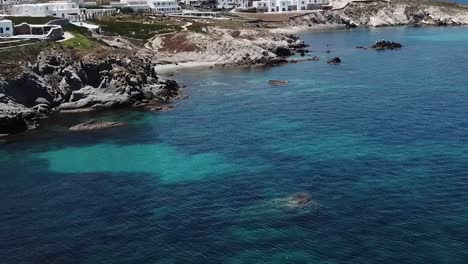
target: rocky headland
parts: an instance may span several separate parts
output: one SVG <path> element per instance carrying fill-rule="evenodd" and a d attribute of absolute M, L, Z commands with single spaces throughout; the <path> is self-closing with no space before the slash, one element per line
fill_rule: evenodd
<path fill-rule="evenodd" d="M 295 35 L 274 33 L 267 29 L 254 29 L 250 28 L 236 29 L 232 29 L 210 26 L 206 26 L 197 31 L 182 31 L 174 34 L 170 34 L 153 37 L 147 46 L 157 55 L 155 60 L 159 65 L 160 70 L 166 67 L 175 68 L 178 66 L 230 66 L 273 65 L 287 63 L 287 57 L 297 53 L 305 53 L 307 45 Z"/>
<path fill-rule="evenodd" d="M 61 52 L 42 52 L 35 62 L 24 63 L 20 72 L 6 76 L 2 76 L 0 83 L 0 134 L 15 134 L 35 127 L 38 119 L 46 118 L 51 111 L 87 111 L 134 106 L 157 102 L 166 103 L 178 97 L 180 93 L 178 84 L 174 81 L 161 78 L 156 73 L 150 60 L 143 57 L 116 52 L 102 55 L 91 54 L 78 58 Z"/>
<path fill-rule="evenodd" d="M 468 24 L 468 6 L 444 2 L 440 2 L 424 0 L 406 1 L 408 0 L 377 0 L 375 1 L 346 1 L 342 8 L 334 10 L 329 10 L 321 12 L 314 12 L 289 19 L 285 26 L 296 27 L 313 27 L 319 25 L 325 25 L 335 27 L 363 27 L 368 26 L 372 27 L 387 26 L 410 25 L 464 25 Z"/>

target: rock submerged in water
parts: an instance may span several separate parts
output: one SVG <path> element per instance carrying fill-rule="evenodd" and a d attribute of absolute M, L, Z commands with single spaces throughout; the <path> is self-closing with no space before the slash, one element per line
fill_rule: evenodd
<path fill-rule="evenodd" d="M 271 86 L 280 86 L 287 85 L 288 83 L 288 81 L 284 80 L 271 80 L 267 82 L 269 83 L 268 84 Z"/>
<path fill-rule="evenodd" d="M 147 109 L 149 111 L 153 111 L 166 112 L 172 110 L 174 107 L 170 105 L 164 105 L 160 106 L 149 106 L 144 109 Z"/>
<path fill-rule="evenodd" d="M 339 64 L 342 62 L 340 58 L 339 57 L 335 57 L 335 58 L 328 60 L 327 63 L 330 64 L 334 65 Z"/>
<path fill-rule="evenodd" d="M 317 208 L 321 206 L 311 198 L 313 197 L 307 192 L 299 192 L 285 198 L 281 198 L 276 200 L 280 205 L 285 207 L 288 208 L 297 208 L 312 207 Z"/>
<path fill-rule="evenodd" d="M 100 121 L 92 120 L 93 121 L 89 121 L 82 123 L 78 124 L 69 128 L 70 131 L 86 131 L 102 129 L 109 128 L 120 127 L 126 125 L 125 123 L 119 122 Z"/>
<path fill-rule="evenodd" d="M 392 42 L 383 40 L 381 41 L 377 41 L 371 48 L 378 50 L 398 50 L 403 47 L 400 43 Z"/>

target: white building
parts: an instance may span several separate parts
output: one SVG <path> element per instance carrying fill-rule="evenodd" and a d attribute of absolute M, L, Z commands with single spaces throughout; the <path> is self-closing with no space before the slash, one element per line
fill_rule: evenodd
<path fill-rule="evenodd" d="M 247 0 L 217 0 L 216 3 L 216 7 L 219 9 L 224 9 L 241 8 L 247 8 L 248 6 L 249 1 Z"/>
<path fill-rule="evenodd" d="M 177 0 L 149 0 L 148 3 L 149 1 L 150 8 L 154 11 L 161 13 L 176 13 L 181 12 L 181 9 L 178 4 Z"/>
<path fill-rule="evenodd" d="M 111 4 L 112 7 L 126 8 L 130 8 L 136 11 L 145 10 L 149 10 L 160 13 L 180 13 L 181 9 L 178 4 L 176 0 L 121 0 L 120 2 L 112 3 Z"/>
<path fill-rule="evenodd" d="M 130 8 L 135 11 L 150 10 L 149 4 L 147 0 L 122 0 L 119 2 L 111 2 L 111 7 L 120 8 Z"/>
<path fill-rule="evenodd" d="M 282 12 L 295 11 L 306 10 L 321 9 L 325 5 L 329 5 L 329 0 L 261 0 L 257 1 L 254 1 L 252 5 L 259 11 L 266 12 Z"/>
<path fill-rule="evenodd" d="M 40 17 L 51 16 L 61 18 L 67 18 L 70 16 L 79 15 L 80 11 L 79 7 L 76 3 L 70 2 L 51 2 L 49 3 L 29 4 L 13 5 L 11 11 L 12 15 L 19 16 L 25 16 Z"/>
<path fill-rule="evenodd" d="M 201 4 L 201 0 L 181 0 L 181 2 L 185 4 L 187 6 L 200 6 Z"/>
<path fill-rule="evenodd" d="M 11 20 L 0 20 L 0 37 L 9 37 L 13 35 L 13 24 Z"/>

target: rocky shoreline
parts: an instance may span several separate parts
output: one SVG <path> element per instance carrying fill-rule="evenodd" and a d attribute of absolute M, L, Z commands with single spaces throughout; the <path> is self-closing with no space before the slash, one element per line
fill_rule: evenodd
<path fill-rule="evenodd" d="M 25 65 L 22 73 L 14 76 L 5 76 L 0 82 L 0 134 L 16 134 L 36 127 L 38 120 L 46 118 L 51 112 L 62 111 L 87 111 L 100 110 L 121 107 L 129 107 L 158 102 L 167 103 L 179 97 L 180 93 L 179 85 L 174 81 L 161 78 L 156 73 L 150 60 L 136 55 L 130 56 L 126 55 L 96 56 L 88 56 L 78 59 L 68 55 L 53 52 L 48 54 L 44 53 L 40 55 L 35 63 Z"/>
<path fill-rule="evenodd" d="M 304 53 L 308 45 L 294 35 L 279 34 L 252 29 L 232 30 L 206 27 L 206 33 L 184 32 L 154 37 L 150 42 L 151 48 L 139 49 L 137 55 L 128 48 L 107 48 L 93 52 L 83 56 L 77 56 L 76 52 L 49 50 L 43 51 L 33 62 L 19 59 L 21 70 L 14 74 L 0 76 L 0 135 L 14 134 L 36 128 L 39 120 L 46 118 L 52 112 L 77 112 L 101 110 L 122 107 L 129 107 L 145 105 L 166 104 L 181 97 L 180 87 L 175 81 L 162 78 L 156 74 L 157 65 L 182 65 L 187 62 L 212 66 L 276 65 L 288 62 L 287 58 L 297 52 Z M 160 110 L 165 111 L 169 107 L 165 107 Z"/>
<path fill-rule="evenodd" d="M 468 6 L 438 3 L 424 0 L 416 1 L 393 0 L 391 1 L 368 1 L 350 2 L 341 9 L 310 13 L 296 16 L 275 28 L 261 26 L 226 27 L 206 24 L 190 31 L 186 29 L 173 33 L 157 35 L 147 41 L 144 47 L 135 48 L 131 43 L 118 36 L 112 40 L 100 39 L 110 45 L 83 55 L 68 51 L 46 50 L 34 59 L 19 58 L 16 62 L 5 63 L 3 68 L 7 69 L 11 63 L 17 74 L 0 74 L 0 136 L 19 133 L 37 127 L 37 120 L 46 118 L 52 112 L 92 111 L 120 107 L 129 107 L 155 103 L 167 104 L 180 97 L 180 87 L 175 81 L 162 78 L 155 72 L 186 67 L 202 66 L 207 67 L 232 67 L 262 65 L 277 65 L 289 62 L 287 58 L 295 54 L 306 55 L 308 45 L 291 33 L 295 29 L 312 29 L 319 26 L 338 28 L 369 27 L 405 25 L 468 25 Z M 327 63 L 339 64 L 342 59 L 336 58 Z M 113 47 L 113 43 L 119 43 L 118 47 Z M 317 56 L 308 60 L 318 60 Z M 399 49 L 393 45 L 390 49 Z"/>
<path fill-rule="evenodd" d="M 208 26 L 202 28 L 200 32 L 184 31 L 169 35 L 157 36 L 150 40 L 149 45 L 150 50 L 155 54 L 154 61 L 158 64 L 157 68 L 162 69 L 171 68 L 180 68 L 179 65 L 188 67 L 192 66 L 204 66 L 231 67 L 261 65 L 276 65 L 288 62 L 286 58 L 296 53 L 301 53 L 306 52 L 308 45 L 301 40 L 296 35 L 274 33 L 267 29 L 230 29 Z"/>
<path fill-rule="evenodd" d="M 391 26 L 414 25 L 435 25 L 439 26 L 450 25 L 468 25 L 468 6 L 449 3 L 429 1 L 424 0 L 416 1 L 393 0 L 387 1 L 382 0 L 380 1 L 362 1 L 350 2 L 342 8 L 337 10 L 329 10 L 321 12 L 315 12 L 296 17 L 291 19 L 286 23 L 285 27 L 308 27 L 312 28 L 320 25 L 324 26 L 353 28 L 356 27 L 372 27 Z"/>

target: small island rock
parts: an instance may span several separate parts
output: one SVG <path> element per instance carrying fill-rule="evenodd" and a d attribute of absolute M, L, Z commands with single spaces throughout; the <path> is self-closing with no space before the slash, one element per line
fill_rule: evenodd
<path fill-rule="evenodd" d="M 378 50 L 398 50 L 403 47 L 400 43 L 392 42 L 383 40 L 381 41 L 377 41 L 371 48 Z"/>
<path fill-rule="evenodd" d="M 328 64 L 334 64 L 332 65 L 340 64 L 342 62 L 340 58 L 338 57 L 336 57 L 327 61 Z"/>

